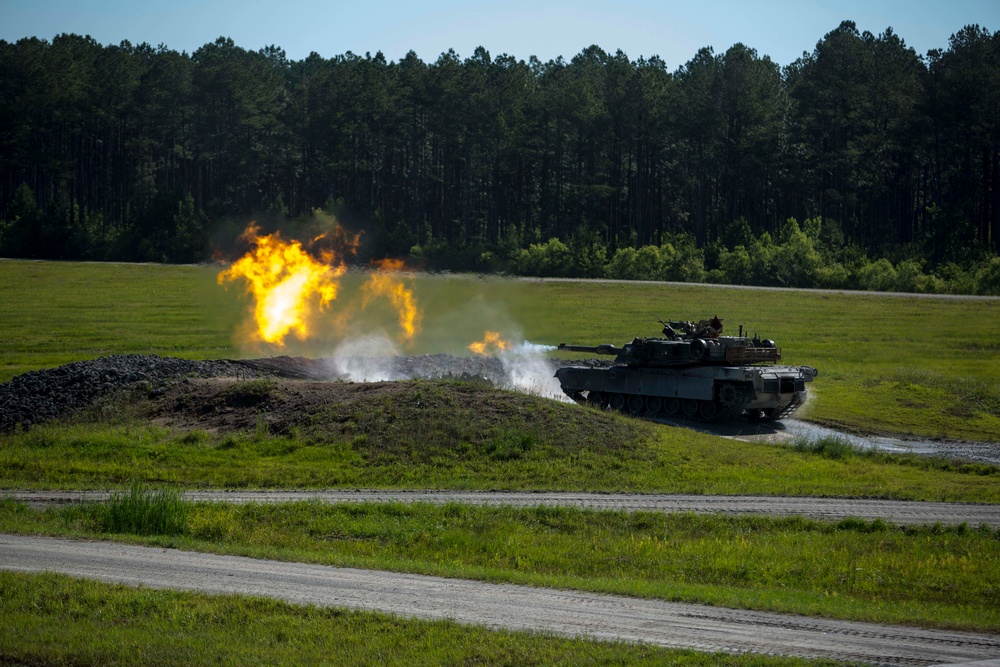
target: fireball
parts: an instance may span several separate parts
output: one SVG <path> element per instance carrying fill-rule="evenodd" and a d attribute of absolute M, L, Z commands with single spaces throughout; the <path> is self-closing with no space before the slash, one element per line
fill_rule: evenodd
<path fill-rule="evenodd" d="M 220 285 L 228 281 L 245 280 L 247 293 L 254 299 L 253 315 L 256 326 L 255 338 L 282 347 L 287 336 L 292 335 L 304 340 L 311 335 L 311 323 L 317 314 L 328 306 L 337 296 L 339 280 L 346 270 L 345 264 L 331 251 L 324 251 L 321 262 L 304 249 L 299 241 L 284 241 L 278 233 L 258 237 L 256 226 L 250 226 L 243 235 L 254 244 L 254 248 L 227 269 L 219 273 L 217 279 Z M 324 238 L 319 236 L 314 243 Z"/>
<path fill-rule="evenodd" d="M 409 341 L 421 330 L 422 314 L 417 306 L 412 289 L 408 288 L 398 274 L 405 268 L 402 260 L 384 259 L 375 263 L 376 270 L 362 287 L 364 297 L 363 306 L 367 306 L 376 296 L 382 296 L 388 299 L 397 313 L 399 324 L 402 331 L 404 340 Z"/>
<path fill-rule="evenodd" d="M 476 354 L 485 356 L 491 353 L 510 349 L 511 343 L 503 339 L 500 333 L 491 331 L 486 331 L 482 341 L 475 342 L 469 345 L 467 348 Z"/>

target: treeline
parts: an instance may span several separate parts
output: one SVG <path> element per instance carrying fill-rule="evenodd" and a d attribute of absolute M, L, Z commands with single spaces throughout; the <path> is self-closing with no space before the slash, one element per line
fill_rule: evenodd
<path fill-rule="evenodd" d="M 631 280 L 655 280 L 765 286 L 927 293 L 1000 295 L 1000 257 L 963 263 L 947 262 L 934 266 L 925 260 L 901 257 L 893 261 L 885 257 L 873 260 L 855 245 L 845 245 L 840 228 L 814 217 L 801 224 L 790 218 L 774 238 L 767 231 L 755 237 L 745 219 L 736 220 L 723 234 L 723 239 L 699 247 L 694 236 L 687 234 L 667 234 L 659 246 L 621 247 L 611 255 L 601 242 L 568 245 L 555 238 L 518 251 L 502 266 L 511 272 L 530 276 L 607 278 Z M 484 257 L 495 264 L 494 268 L 501 266 L 493 257 Z"/>
<path fill-rule="evenodd" d="M 4 256 L 186 262 L 209 258 L 213 231 L 263 216 L 273 221 L 300 219 L 321 206 L 365 231 L 368 255 L 413 255 L 435 268 L 640 277 L 688 275 L 673 266 L 692 266 L 689 279 L 807 285 L 868 286 L 865 271 L 916 275 L 913 289 L 981 291 L 1000 246 L 1000 34 L 972 25 L 953 35 L 946 49 L 919 55 L 889 28 L 877 37 L 846 21 L 819 41 L 813 51 L 784 68 L 739 43 L 720 55 L 704 48 L 673 72 L 658 57 L 634 60 L 590 46 L 569 61 L 492 57 L 482 48 L 464 60 L 451 51 L 426 64 L 412 52 L 397 62 L 356 54 L 290 61 L 277 46 L 249 52 L 224 37 L 189 54 L 141 43 L 103 46 L 77 34 L 0 43 L 0 251 Z M 810 242 L 811 252 L 780 250 L 800 236 Z M 562 247 L 575 259 L 554 261 Z"/>

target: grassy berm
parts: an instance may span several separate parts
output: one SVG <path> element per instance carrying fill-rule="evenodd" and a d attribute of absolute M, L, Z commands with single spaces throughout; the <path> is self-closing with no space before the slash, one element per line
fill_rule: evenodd
<path fill-rule="evenodd" d="M 360 384 L 266 380 L 186 379 L 155 399 L 118 393 L 68 422 L 51 423 L 3 437 L 7 445 L 0 452 L 0 488 L 107 488 L 139 481 L 176 487 L 285 488 L 349 487 L 562 490 L 840 496 L 1000 503 L 1000 467 L 925 458 L 861 452 L 842 447 L 793 449 L 785 446 L 735 441 L 492 388 L 484 383 L 417 381 Z"/>

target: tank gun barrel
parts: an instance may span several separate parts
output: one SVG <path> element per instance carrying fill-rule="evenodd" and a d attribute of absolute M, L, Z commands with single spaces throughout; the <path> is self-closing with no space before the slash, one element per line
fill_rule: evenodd
<path fill-rule="evenodd" d="M 610 344 L 604 344 L 596 346 L 589 346 L 573 345 L 562 343 L 558 347 L 559 350 L 564 351 L 579 352 L 595 354 L 616 356 L 622 352 L 623 349 Z"/>

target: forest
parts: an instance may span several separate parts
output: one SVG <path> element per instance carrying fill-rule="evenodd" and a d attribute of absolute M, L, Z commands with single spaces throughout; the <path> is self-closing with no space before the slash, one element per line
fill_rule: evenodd
<path fill-rule="evenodd" d="M 1000 294 L 1000 34 L 972 24 L 952 36 L 946 47 L 919 54 L 890 28 L 874 36 L 847 20 L 819 40 L 813 50 L 784 68 L 740 43 L 719 54 L 705 47 L 673 71 L 658 57 L 636 59 L 590 46 L 568 60 L 519 59 L 479 48 L 466 59 L 450 50 L 427 64 L 414 53 L 390 62 L 381 53 L 289 60 L 277 45 L 252 52 L 223 37 L 190 53 L 147 44 L 104 45 L 79 34 L 0 43 L 0 257 L 185 262 L 208 261 L 252 219 L 268 229 L 304 229 L 320 210 L 365 235 L 361 261 L 393 255 L 426 269 L 815 287 Z"/>

